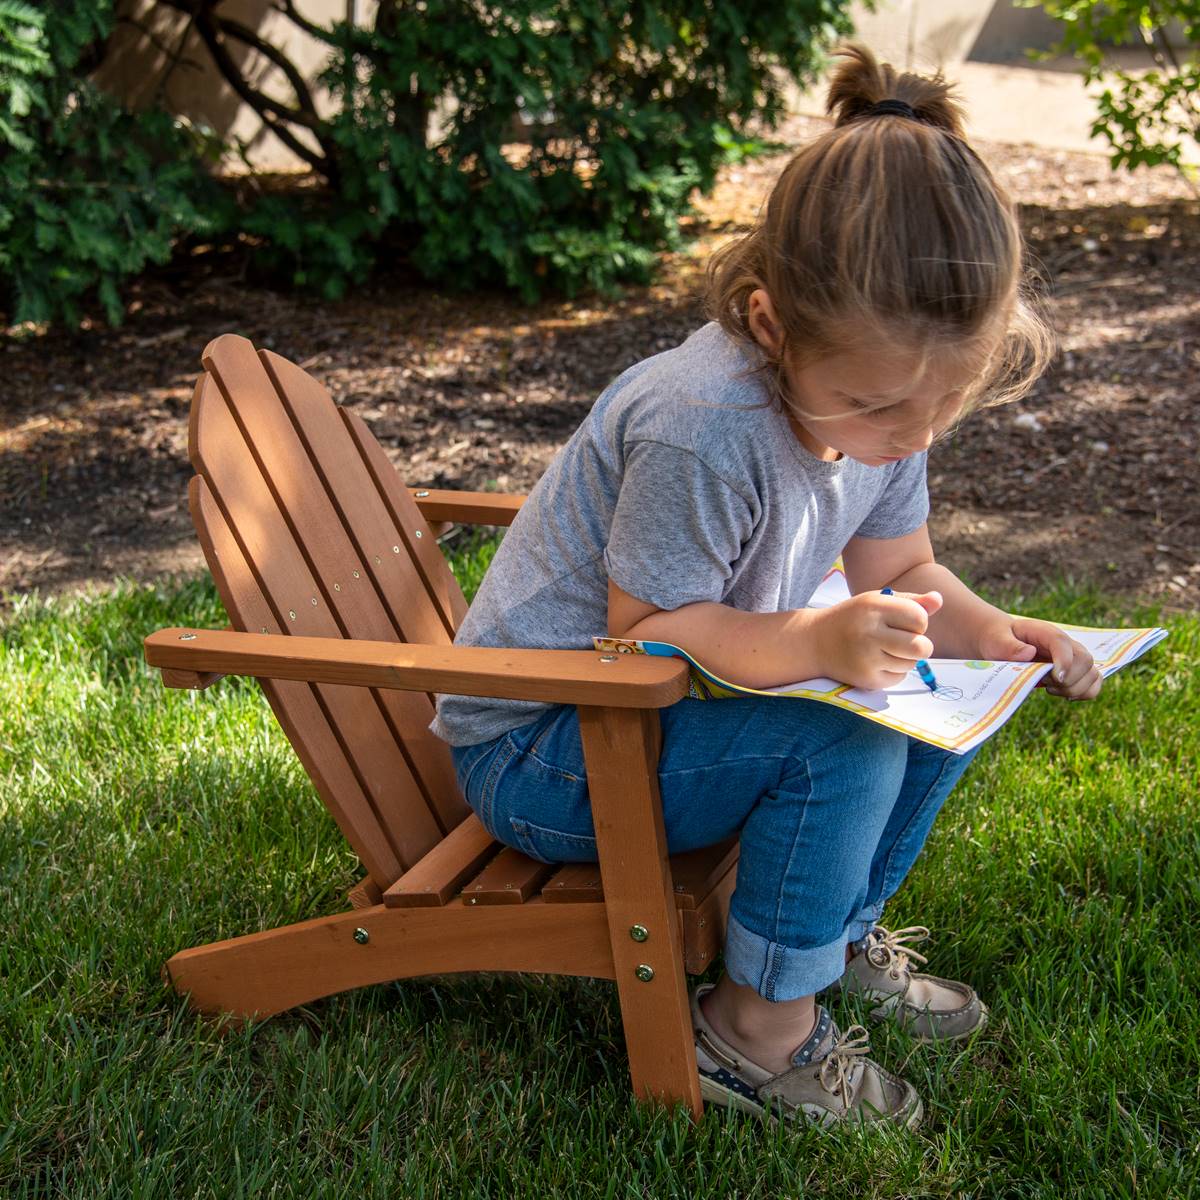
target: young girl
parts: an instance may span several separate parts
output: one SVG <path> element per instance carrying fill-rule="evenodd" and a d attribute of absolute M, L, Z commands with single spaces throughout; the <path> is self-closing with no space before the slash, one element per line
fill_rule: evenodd
<path fill-rule="evenodd" d="M 632 366 L 609 386 L 533 491 L 501 546 L 456 640 L 468 645 L 589 649 L 593 634 L 668 641 L 690 650 L 718 675 L 758 688 L 821 675 L 872 689 L 901 680 L 920 658 L 1053 659 L 1053 693 L 1075 699 L 1095 697 L 1101 684 L 1088 652 L 1051 624 L 1008 614 L 981 600 L 934 558 L 927 529 L 926 452 L 935 438 L 973 408 L 1023 395 L 1047 362 L 1050 336 L 1021 299 L 1021 239 L 1011 203 L 963 138 L 960 113 L 944 80 L 897 73 L 855 45 L 844 50 L 827 97 L 834 127 L 794 155 L 776 184 L 759 227 L 717 254 L 709 268 L 708 313 L 713 319 L 676 348 Z M 968 985 L 913 972 L 919 928 L 890 932 L 877 922 L 920 851 L 939 808 L 972 756 L 955 756 L 819 702 L 742 698 L 713 703 L 684 700 L 662 711 L 661 798 L 671 854 L 740 835 L 740 856 L 724 951 L 725 977 L 692 993 L 701 1092 L 708 1101 L 758 1111 L 775 1098 L 787 1112 L 824 1126 L 842 1120 L 917 1123 L 922 1104 L 911 1086 L 868 1059 L 865 1029 L 842 1036 L 814 995 L 827 987 L 864 993 L 874 1019 L 897 1021 L 923 1041 L 964 1039 L 983 1027 L 987 1011 Z M 495 838 L 543 861 L 594 861 L 597 855 L 575 708 L 443 695 L 433 729 L 452 745 L 459 781 L 472 808 Z M 840 553 L 853 598 L 823 610 L 804 606 Z"/>

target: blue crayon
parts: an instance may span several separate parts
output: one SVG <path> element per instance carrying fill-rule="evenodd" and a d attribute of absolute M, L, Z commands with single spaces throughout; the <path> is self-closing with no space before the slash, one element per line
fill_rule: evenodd
<path fill-rule="evenodd" d="M 936 691 L 938 684 L 934 673 L 926 660 L 922 659 L 916 662 L 916 670 L 923 683 L 932 691 Z M 881 595 L 894 595 L 893 589 L 886 587 L 882 589 Z"/>

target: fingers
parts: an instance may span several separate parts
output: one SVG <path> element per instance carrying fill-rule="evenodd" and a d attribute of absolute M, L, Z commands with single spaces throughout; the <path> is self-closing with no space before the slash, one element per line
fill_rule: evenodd
<path fill-rule="evenodd" d="M 1071 700 L 1088 700 L 1095 699 L 1102 689 L 1103 677 L 1098 669 L 1093 666 L 1090 670 L 1072 684 L 1049 684 L 1046 689 L 1049 694 L 1062 697 Z"/>
<path fill-rule="evenodd" d="M 899 593 L 879 596 L 880 611 L 888 626 L 918 634 L 924 633 L 928 626 L 928 618 L 941 607 L 942 601 L 940 594 L 935 592 L 921 594 Z"/>
<path fill-rule="evenodd" d="M 1051 674 L 1052 680 L 1047 689 L 1051 694 L 1077 700 L 1094 699 L 1101 689 L 1103 678 L 1094 663 L 1093 655 L 1084 647 L 1059 630 L 1059 636 L 1054 638 L 1050 647 L 1054 664 Z"/>
<path fill-rule="evenodd" d="M 920 659 L 928 659 L 934 655 L 934 645 L 928 637 L 920 634 L 910 634 L 900 630 L 890 629 L 884 631 L 879 640 L 880 647 L 887 655 L 908 662 L 908 670 Z"/>

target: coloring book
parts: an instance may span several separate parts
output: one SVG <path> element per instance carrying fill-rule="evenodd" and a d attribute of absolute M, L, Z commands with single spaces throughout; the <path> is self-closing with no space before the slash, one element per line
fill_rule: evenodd
<path fill-rule="evenodd" d="M 904 680 L 884 690 L 870 691 L 820 677 L 766 689 L 752 689 L 716 677 L 687 652 L 669 643 L 598 637 L 593 641 L 597 650 L 685 658 L 690 665 L 689 695 L 705 701 L 747 695 L 804 698 L 830 703 L 934 745 L 959 754 L 967 752 L 999 730 L 1053 666 L 1047 662 L 1011 662 L 930 658 L 929 662 L 939 686 L 931 692 L 914 669 Z M 1063 624 L 1058 626 L 1090 651 L 1103 677 L 1138 658 L 1167 635 L 1165 629 L 1101 629 Z M 810 602 L 810 607 L 823 608 L 851 597 L 839 563 L 829 572 Z"/>

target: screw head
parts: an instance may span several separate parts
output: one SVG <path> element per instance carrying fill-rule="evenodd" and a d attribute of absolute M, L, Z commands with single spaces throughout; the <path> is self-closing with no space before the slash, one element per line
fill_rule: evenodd
<path fill-rule="evenodd" d="M 652 967 L 646 964 L 641 964 L 636 968 L 635 973 L 638 979 L 644 982 L 650 982 L 654 977 L 654 971 Z"/>
<path fill-rule="evenodd" d="M 611 663 L 617 661 L 616 655 L 601 655 L 599 661 L 602 663 Z"/>
<path fill-rule="evenodd" d="M 357 944 L 364 945 L 368 943 L 370 936 L 368 931 L 365 928 L 359 927 L 354 930 L 353 937 Z"/>
<path fill-rule="evenodd" d="M 632 939 L 637 942 L 645 942 L 649 935 L 647 930 L 643 925 L 635 924 L 630 929 L 629 933 Z"/>
<path fill-rule="evenodd" d="M 414 531 L 415 537 L 419 539 L 423 537 L 423 532 L 419 529 Z"/>
<path fill-rule="evenodd" d="M 420 490 L 415 493 L 415 496 L 419 498 L 428 497 L 431 493 L 427 490 Z"/>
<path fill-rule="evenodd" d="M 187 633 L 179 636 L 179 640 L 196 640 L 197 635 L 193 633 Z"/>

